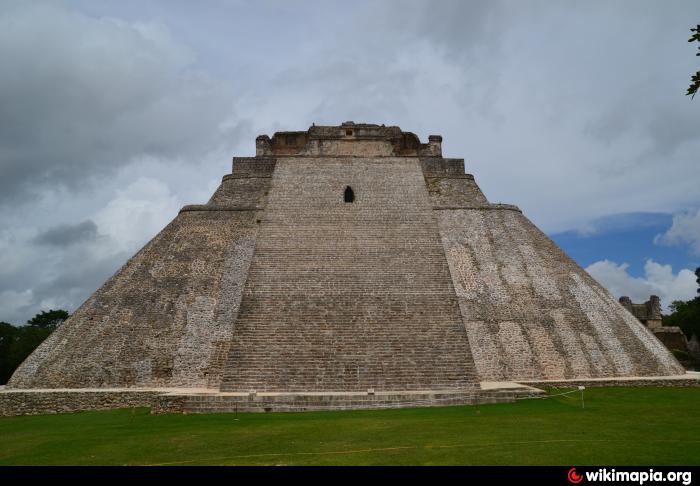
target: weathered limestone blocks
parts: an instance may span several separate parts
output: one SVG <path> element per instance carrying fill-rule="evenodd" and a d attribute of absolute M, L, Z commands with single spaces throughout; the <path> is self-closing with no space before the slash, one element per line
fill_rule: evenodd
<path fill-rule="evenodd" d="M 543 391 L 527 387 L 502 389 L 458 391 L 384 392 L 371 394 L 363 393 L 270 394 L 258 394 L 254 395 L 217 393 L 187 394 L 164 394 L 155 398 L 152 410 L 153 414 L 174 413 L 200 414 L 205 413 L 268 412 L 297 412 L 323 410 L 382 409 L 410 407 L 437 407 L 441 406 L 504 403 L 512 403 L 518 398 L 542 394 Z"/>
<path fill-rule="evenodd" d="M 648 331 L 631 317 L 612 297 L 519 212 L 503 207 L 437 210 L 439 227 L 480 380 L 551 379 L 646 375 L 665 375 L 682 373 L 683 369 L 678 363 Z"/>
<path fill-rule="evenodd" d="M 647 377 L 637 378 L 631 377 L 627 379 L 622 378 L 594 379 L 550 380 L 534 381 L 523 380 L 519 382 L 530 386 L 545 389 L 549 387 L 554 387 L 561 388 L 583 386 L 587 388 L 592 387 L 642 387 L 646 386 L 657 387 L 700 387 L 700 376 L 696 373 L 693 374 L 689 373 L 686 375 L 660 377 Z"/>
<path fill-rule="evenodd" d="M 473 175 L 464 173 L 464 159 L 458 159 L 431 158 L 420 158 L 423 173 L 433 207 L 438 208 L 489 206 L 489 203 L 475 182 Z"/>
<path fill-rule="evenodd" d="M 0 416 L 35 415 L 121 408 L 150 407 L 155 403 L 155 398 L 163 392 L 148 390 L 47 390 L 36 391 L 6 390 L 0 392 Z"/>
<path fill-rule="evenodd" d="M 253 208 L 242 207 L 249 202 L 232 195 L 234 191 L 243 189 L 225 185 L 225 181 L 216 193 L 224 205 L 217 202 L 206 205 L 185 207 L 169 225 L 130 260 L 34 352 L 20 367 L 9 382 L 9 386 L 17 388 L 116 387 L 195 387 L 218 386 L 230 344 L 231 335 L 253 251 L 268 188 L 257 183 Z M 242 164 L 248 176 L 254 173 L 254 164 Z M 270 163 L 263 162 L 261 173 L 270 173 Z M 259 178 L 269 184 L 269 178 Z"/>
<path fill-rule="evenodd" d="M 276 132 L 272 138 L 264 134 L 256 138 L 256 156 L 261 157 L 284 157 L 288 156 L 327 157 L 383 157 L 406 156 L 441 157 L 441 149 L 442 137 L 438 135 L 431 135 L 427 144 L 421 144 L 416 134 L 401 131 L 400 127 L 369 124 L 357 124 L 350 121 L 337 126 L 312 126 L 307 131 L 293 132 Z"/>

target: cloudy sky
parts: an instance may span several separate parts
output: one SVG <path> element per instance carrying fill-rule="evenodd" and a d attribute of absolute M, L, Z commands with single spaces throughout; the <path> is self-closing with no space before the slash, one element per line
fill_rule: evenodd
<path fill-rule="evenodd" d="M 684 96 L 691 74 L 700 68 L 688 30 L 700 21 L 700 1 L 424 1 L 418 0 L 292 1 L 17 1 L 0 1 L 0 320 L 21 324 L 40 310 L 61 307 L 72 311 L 176 214 L 181 205 L 206 201 L 230 166 L 231 155 L 253 155 L 255 135 L 347 121 L 397 125 L 426 141 L 428 134 L 443 134 L 445 156 L 462 157 L 491 201 L 514 203 L 614 293 L 642 301 L 655 292 L 665 303 L 695 294 L 693 270 L 700 262 L 700 102 Z"/>

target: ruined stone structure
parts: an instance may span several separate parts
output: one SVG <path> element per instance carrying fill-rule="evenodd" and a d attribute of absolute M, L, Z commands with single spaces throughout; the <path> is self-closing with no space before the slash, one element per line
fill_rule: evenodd
<path fill-rule="evenodd" d="M 632 303 L 631 299 L 627 296 L 620 297 L 619 302 L 624 307 L 652 332 L 668 349 L 685 352 L 689 351 L 688 341 L 680 327 L 674 326 L 664 326 L 662 322 L 661 305 L 659 297 L 655 295 L 651 295 L 649 300 L 641 304 Z"/>
<path fill-rule="evenodd" d="M 676 375 L 685 371 L 663 345 L 619 303 L 526 218 L 516 206 L 489 203 L 460 159 L 442 158 L 440 136 L 430 136 L 427 144 L 397 128 L 348 122 L 338 126 L 314 126 L 304 132 L 281 132 L 256 139 L 256 157 L 234 157 L 232 169 L 206 205 L 185 206 L 174 220 L 98 290 L 20 366 L 9 383 L 9 389 L 48 388 L 197 388 L 229 393 L 357 393 L 478 392 L 480 382 Z"/>
<path fill-rule="evenodd" d="M 624 307 L 648 328 L 655 329 L 662 326 L 662 319 L 660 298 L 655 295 L 651 295 L 649 300 L 641 304 L 634 304 L 628 296 L 622 296 L 619 300 L 620 304 Z"/>

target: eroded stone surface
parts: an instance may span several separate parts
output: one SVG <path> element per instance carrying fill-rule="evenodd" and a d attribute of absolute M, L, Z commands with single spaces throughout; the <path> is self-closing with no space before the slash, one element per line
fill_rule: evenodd
<path fill-rule="evenodd" d="M 523 379 L 560 379 L 617 376 L 667 375 L 680 373 L 683 369 L 670 353 L 596 282 L 519 212 L 511 208 L 496 207 L 474 201 L 472 206 L 463 208 L 453 207 L 437 210 L 440 232 L 467 330 L 476 367 L 482 380 Z"/>

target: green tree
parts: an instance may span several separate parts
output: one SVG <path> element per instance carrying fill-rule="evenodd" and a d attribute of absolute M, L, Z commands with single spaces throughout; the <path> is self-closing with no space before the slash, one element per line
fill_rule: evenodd
<path fill-rule="evenodd" d="M 700 71 L 697 71 L 691 78 L 691 83 L 686 94 L 687 95 L 691 95 L 692 100 L 700 88 Z M 700 23 L 694 28 L 689 29 L 694 33 L 688 41 L 689 42 L 694 42 L 696 41 L 700 44 Z M 699 44 L 698 49 L 696 56 L 700 56 L 700 46 Z"/>
<path fill-rule="evenodd" d="M 59 326 L 69 317 L 68 311 L 56 310 L 43 311 L 29 320 L 25 326 L 17 326 L 4 322 L 0 322 L 0 384 L 6 383 L 20 364 Z"/>
<path fill-rule="evenodd" d="M 28 325 L 19 327 L 3 322 L 0 325 L 0 384 L 6 383 L 19 365 L 53 332 L 53 328 L 47 327 L 32 326 Z"/>
<path fill-rule="evenodd" d="M 13 359 L 11 355 L 14 341 L 15 343 L 18 328 L 17 327 L 5 322 L 0 322 L 0 384 L 5 384 L 16 367 Z"/>
<path fill-rule="evenodd" d="M 676 326 L 680 327 L 689 339 L 694 334 L 700 336 L 700 296 L 687 302 L 679 301 L 675 301 L 669 306 L 672 312 L 667 316 L 663 316 L 663 325 Z"/>
<path fill-rule="evenodd" d="M 669 307 L 672 313 L 667 316 L 663 316 L 663 324 L 671 326 L 679 326 L 689 338 L 694 334 L 700 337 L 700 295 L 696 297 L 688 301 L 674 301 Z M 695 271 L 695 275 L 697 276 L 698 292 L 700 294 L 700 266 Z"/>
<path fill-rule="evenodd" d="M 54 329 L 60 325 L 69 317 L 69 313 L 64 310 L 60 309 L 56 310 L 43 311 L 27 321 L 28 325 Z"/>

